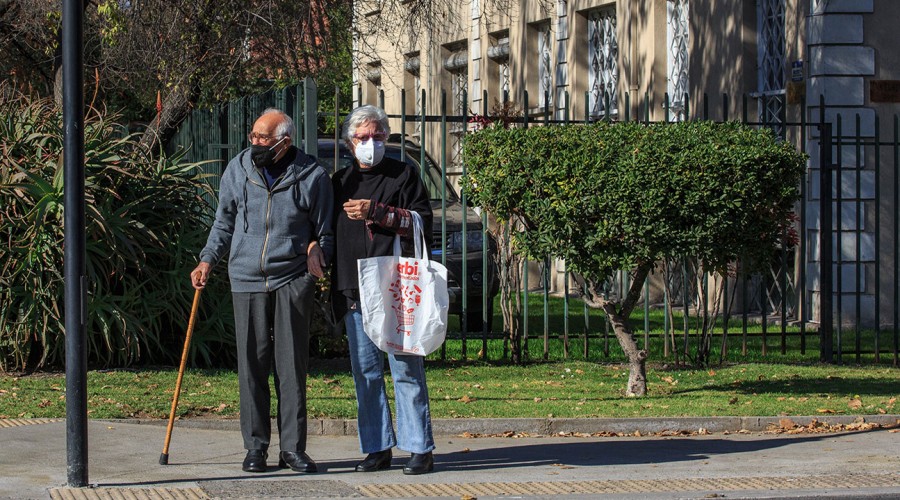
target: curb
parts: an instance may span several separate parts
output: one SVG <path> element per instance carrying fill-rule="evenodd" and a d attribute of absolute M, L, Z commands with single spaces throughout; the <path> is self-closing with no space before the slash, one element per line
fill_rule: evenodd
<path fill-rule="evenodd" d="M 799 426 L 815 421 L 827 426 L 847 425 L 864 423 L 891 426 L 900 424 L 900 415 L 894 414 L 878 415 L 852 415 L 753 417 L 724 416 L 720 417 L 630 418 L 559 419 L 549 418 L 509 418 L 487 419 L 470 418 L 450 419 L 432 419 L 433 434 L 441 436 L 468 434 L 479 435 L 508 434 L 555 435 L 564 434 L 586 434 L 603 433 L 627 435 L 641 435 L 660 434 L 761 432 L 775 427 L 780 429 L 785 419 Z M 308 434 L 324 436 L 357 436 L 356 419 L 308 419 Z M 176 420 L 176 427 L 215 430 L 240 431 L 239 419 L 211 419 L 193 418 Z M 113 423 L 167 426 L 168 419 L 97 419 L 101 421 Z M 273 430 L 277 426 L 273 420 Z"/>

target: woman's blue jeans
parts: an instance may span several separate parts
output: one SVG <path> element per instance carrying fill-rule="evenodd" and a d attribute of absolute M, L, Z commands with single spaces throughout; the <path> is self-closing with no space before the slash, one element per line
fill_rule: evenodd
<path fill-rule="evenodd" d="M 399 443 L 395 437 L 386 391 L 384 375 L 384 352 L 377 348 L 364 331 L 358 301 L 345 318 L 345 322 L 358 407 L 358 431 L 361 451 L 368 454 L 389 449 L 395 446 L 405 451 L 420 454 L 432 451 L 434 447 L 428 394 L 424 366 L 424 357 L 408 355 L 387 355 L 393 381 L 397 419 L 397 432 Z"/>

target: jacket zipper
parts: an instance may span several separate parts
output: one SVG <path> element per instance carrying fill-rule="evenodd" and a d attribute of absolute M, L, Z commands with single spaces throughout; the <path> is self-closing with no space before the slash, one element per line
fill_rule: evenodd
<path fill-rule="evenodd" d="M 264 243 L 260 258 L 260 269 L 265 281 L 266 292 L 269 292 L 269 285 L 268 276 L 264 268 L 265 256 L 266 256 L 269 233 L 269 225 L 272 196 L 271 191 L 267 191 L 267 205 L 265 223 L 265 232 Z"/>
<path fill-rule="evenodd" d="M 265 228 L 264 245 L 263 245 L 260 257 L 259 264 L 260 271 L 264 278 L 266 292 L 269 292 L 269 283 L 267 274 L 264 267 L 265 257 L 267 250 L 269 231 L 270 209 L 271 211 L 272 192 L 268 187 L 260 184 L 253 179 L 248 177 L 248 180 L 253 184 L 265 189 L 267 193 L 267 203 L 265 221 Z"/>

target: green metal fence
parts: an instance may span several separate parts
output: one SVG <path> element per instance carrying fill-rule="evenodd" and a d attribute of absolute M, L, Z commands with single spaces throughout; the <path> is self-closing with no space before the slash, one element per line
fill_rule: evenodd
<path fill-rule="evenodd" d="M 570 108 L 568 93 L 559 108 L 530 113 L 528 92 L 523 93 L 524 115 L 516 126 L 548 126 L 598 120 L 650 121 L 652 109 L 662 107 L 666 122 L 678 119 L 710 119 L 712 106 L 721 121 L 738 120 L 749 125 L 770 128 L 805 151 L 810 139 L 817 139 L 822 183 L 811 170 L 801 189 L 803 200 L 797 208 L 800 243 L 796 251 L 784 251 L 768 272 L 740 279 L 743 263 L 737 262 L 735 275 L 723 277 L 725 303 L 733 304 L 720 317 L 714 352 L 721 359 L 826 360 L 898 364 L 898 262 L 897 195 L 900 190 L 900 130 L 897 117 L 893 116 L 893 142 L 864 136 L 856 116 L 856 128 L 842 126 L 840 115 L 830 140 L 823 133 L 828 123 L 807 123 L 805 111 L 798 114 L 799 121 L 788 121 L 783 104 L 780 115 L 756 112 L 770 107 L 763 96 L 758 103 L 747 95 L 710 97 L 705 95 L 697 107 L 685 96 L 683 107 L 673 110 L 667 94 L 660 104 L 647 95 L 635 104 L 625 92 L 622 116 L 598 115 Z M 490 257 L 492 240 L 484 234 L 479 248 L 468 249 L 468 219 L 463 216 L 461 229 L 452 231 L 447 228 L 448 190 L 450 127 L 466 124 L 471 117 L 447 114 L 446 95 L 442 95 L 440 115 L 408 114 L 402 90 L 400 115 L 389 115 L 400 122 L 402 131 L 417 123 L 418 143 L 399 139 L 401 159 L 414 151 L 419 165 L 429 165 L 426 134 L 440 133 L 440 146 L 433 166 L 439 170 L 441 199 L 435 213 L 441 219 L 440 236 L 434 240 L 445 263 L 452 243 L 461 237 L 461 291 L 458 323 L 454 323 L 439 357 L 505 359 L 510 348 L 494 303 L 489 277 L 495 264 Z M 526 262 L 522 295 L 523 354 L 529 359 L 566 359 L 619 360 L 606 317 L 580 300 L 580 291 L 563 264 L 549 257 L 540 262 Z M 302 84 L 247 97 L 191 114 L 168 146 L 170 152 L 187 147 L 186 161 L 213 160 L 204 167 L 214 189 L 226 161 L 248 145 L 246 136 L 255 118 L 268 106 L 287 112 L 297 123 L 298 137 L 314 155 L 316 126 L 323 117 L 317 113 L 319 97 L 313 82 L 309 79 Z M 696 261 L 667 262 L 645 283 L 644 302 L 632 318 L 634 329 L 654 360 L 685 360 L 693 346 L 692 317 L 702 306 L 697 297 L 710 280 L 698 274 Z M 852 233 L 856 243 L 856 257 L 863 255 L 862 240 L 874 240 L 872 259 L 849 261 L 843 244 L 833 260 L 823 250 L 830 245 L 829 224 L 819 224 L 807 211 L 817 207 L 818 220 L 833 220 L 825 208 L 833 206 L 828 192 L 811 193 L 813 186 L 826 186 L 826 173 L 837 177 L 836 239 Z M 857 153 L 855 166 L 829 160 L 833 146 L 840 153 L 847 145 L 875 152 L 874 175 L 877 180 L 885 170 L 893 172 L 891 185 L 876 182 L 873 200 L 858 191 L 868 170 Z M 841 207 L 855 207 L 856 217 L 874 206 L 875 225 L 870 230 L 860 221 L 848 229 L 841 218 Z M 609 295 L 622 294 L 628 287 L 628 273 L 620 273 L 607 285 Z M 474 304 L 468 277 L 480 272 L 482 292 Z M 563 265 L 561 290 L 552 290 L 551 273 Z M 855 193 L 846 194 L 840 186 L 841 180 L 855 177 Z M 664 284 L 662 299 L 651 299 L 652 281 Z M 874 286 L 859 286 L 868 269 L 874 270 Z M 842 277 L 853 271 L 856 285 L 848 288 Z M 811 259 L 810 243 L 819 246 L 820 259 Z M 481 261 L 473 264 L 467 253 L 479 250 Z M 830 277 L 832 265 L 838 266 L 833 290 Z M 483 93 L 483 115 L 487 115 L 488 92 Z M 329 103 L 330 109 L 340 109 L 338 95 Z M 817 237 L 811 236 L 816 224 L 826 229 Z M 833 297 L 838 307 L 830 314 L 828 297 Z M 529 269 L 538 276 L 538 283 L 529 283 Z M 487 215 L 482 213 L 480 231 L 487 227 Z M 338 123 L 348 110 L 333 114 Z M 847 300 L 856 307 L 848 315 Z M 456 173 L 465 175 L 464 162 Z M 882 273 L 892 267 L 893 277 Z M 884 303 L 894 304 L 886 313 Z M 893 231 L 881 230 L 892 223 Z M 377 104 L 385 104 L 382 93 Z M 894 200 L 882 198 L 889 192 Z"/>

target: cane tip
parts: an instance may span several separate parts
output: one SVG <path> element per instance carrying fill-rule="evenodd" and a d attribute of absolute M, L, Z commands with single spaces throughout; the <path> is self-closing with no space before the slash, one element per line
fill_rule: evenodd
<path fill-rule="evenodd" d="M 168 453 L 162 453 L 160 456 L 159 460 L 159 464 L 162 465 L 168 465 Z"/>

